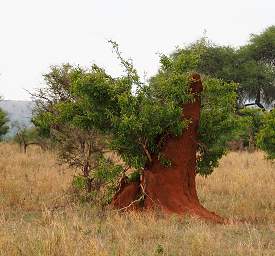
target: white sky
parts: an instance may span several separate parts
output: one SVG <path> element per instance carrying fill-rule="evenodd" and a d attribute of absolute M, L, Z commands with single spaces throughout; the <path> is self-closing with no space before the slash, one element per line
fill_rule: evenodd
<path fill-rule="evenodd" d="M 107 41 L 109 39 L 117 41 L 125 57 L 131 57 L 140 74 L 147 73 L 149 77 L 157 71 L 159 62 L 158 53 L 169 53 L 174 50 L 176 46 L 187 44 L 201 37 L 206 29 L 209 39 L 219 44 L 241 45 L 246 43 L 251 33 L 259 33 L 268 26 L 275 24 L 275 0 L 165 0 L 27 0 L 0 0 L 0 94 L 6 99 L 29 99 L 29 95 L 23 89 L 32 90 L 43 85 L 42 74 L 48 71 L 50 65 L 68 62 L 88 67 L 94 62 L 106 68 L 110 73 L 116 75 L 121 71 Z"/>

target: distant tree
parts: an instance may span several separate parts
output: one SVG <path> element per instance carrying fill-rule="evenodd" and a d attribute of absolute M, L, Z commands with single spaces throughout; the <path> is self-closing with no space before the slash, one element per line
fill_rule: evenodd
<path fill-rule="evenodd" d="M 271 26 L 262 33 L 258 35 L 252 35 L 248 44 L 237 49 L 225 46 L 218 46 L 210 42 L 205 38 L 202 39 L 182 49 L 178 49 L 174 54 L 179 56 L 183 59 L 187 59 L 191 52 L 197 56 L 197 61 L 193 67 L 193 70 L 203 74 L 222 79 L 228 82 L 235 81 L 233 82 L 239 83 L 238 90 L 238 104 L 239 108 L 249 105 L 255 105 L 264 110 L 266 104 L 270 105 L 273 100 L 275 100 L 275 58 L 275 27 Z M 183 65 L 182 69 L 190 69 L 190 65 Z"/>
<path fill-rule="evenodd" d="M 237 55 L 239 63 L 237 63 L 236 68 L 239 79 L 235 79 L 235 81 L 240 82 L 240 91 L 239 95 L 242 95 L 244 106 L 254 105 L 264 110 L 266 105 L 269 108 L 275 108 L 272 105 L 275 99 L 275 26 L 270 26 L 261 33 L 257 35 L 253 34 L 251 36 L 248 44 L 242 47 L 237 51 Z M 273 110 L 269 113 L 264 113 L 261 111 L 254 109 L 243 109 L 241 114 L 249 119 L 246 125 L 248 128 L 248 135 L 249 145 L 256 145 L 267 153 L 269 158 L 275 158 L 274 154 L 275 150 L 274 146 L 275 142 L 273 137 L 275 128 L 274 115 Z"/>
<path fill-rule="evenodd" d="M 249 47 L 251 57 L 257 61 L 260 61 L 266 64 L 274 66 L 275 64 L 275 25 L 274 25 L 265 29 L 262 33 L 258 35 L 254 34 L 251 35 L 248 47 Z"/>
<path fill-rule="evenodd" d="M 9 121 L 6 113 L 0 108 L 0 139 L 1 141 L 3 137 L 6 133 L 7 135 L 8 129 L 9 131 L 8 121 Z M 1 102 L 1 98 L 0 96 L 0 100 Z"/>
<path fill-rule="evenodd" d="M 266 114 L 263 120 L 263 124 L 260 128 L 259 132 L 257 134 L 257 144 L 259 148 L 266 152 L 269 159 L 275 159 L 275 111 L 273 108 L 273 110 Z"/>
<path fill-rule="evenodd" d="M 40 147 L 42 148 L 40 149 L 46 150 L 48 147 L 48 142 L 45 137 L 40 136 L 39 129 L 34 127 L 28 128 L 24 126 L 18 125 L 20 124 L 15 124 L 16 132 L 15 136 L 14 137 L 14 141 L 19 144 L 20 150 L 24 152 L 25 153 L 27 152 L 27 148 L 32 145 L 36 145 Z"/>
<path fill-rule="evenodd" d="M 245 53 L 247 49 L 241 48 L 238 52 L 239 64 L 235 67 L 236 76 L 238 77 L 235 78 L 236 82 L 240 83 L 239 92 L 239 102 L 240 107 L 244 107 L 253 105 L 262 109 L 265 110 L 266 106 L 270 105 L 275 98 L 275 87 L 274 83 L 275 71 L 274 67 L 265 64 L 261 62 L 255 60 L 249 57 L 249 55 Z"/>

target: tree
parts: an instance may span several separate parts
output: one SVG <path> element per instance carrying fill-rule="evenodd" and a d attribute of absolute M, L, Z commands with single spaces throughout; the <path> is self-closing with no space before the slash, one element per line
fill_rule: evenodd
<path fill-rule="evenodd" d="M 7 134 L 8 130 L 9 130 L 9 126 L 7 125 L 8 121 L 9 121 L 6 113 L 0 108 L 0 141 L 4 135 Z M 1 97 L 0 99 L 1 101 Z"/>
<path fill-rule="evenodd" d="M 74 188 L 82 195 L 82 190 L 86 190 L 85 198 L 91 198 L 92 194 L 94 200 L 98 193 L 104 185 L 106 189 L 100 195 L 101 201 L 108 202 L 110 199 L 110 191 L 114 190 L 115 182 L 115 178 L 123 171 L 122 167 L 111 163 L 108 157 L 104 157 L 107 151 L 105 142 L 108 138 L 99 131 L 88 127 L 81 127 L 77 125 L 80 121 L 81 115 L 78 104 L 78 99 L 77 95 L 72 93 L 72 85 L 74 81 L 85 75 L 87 71 L 79 67 L 74 67 L 68 64 L 64 64 L 60 66 L 52 66 L 50 72 L 44 75 L 44 79 L 46 83 L 46 87 L 38 90 L 30 94 L 34 97 L 36 104 L 32 120 L 41 138 L 49 138 L 57 151 L 59 161 L 81 170 L 81 175 L 74 176 Z M 108 172 L 102 171 L 108 169 Z"/>
<path fill-rule="evenodd" d="M 67 110 L 65 116 L 58 116 L 73 126 L 85 130 L 95 130 L 108 137 L 110 142 L 108 147 L 117 152 L 128 165 L 136 170 L 129 178 L 124 176 L 111 204 L 121 210 L 133 207 L 143 207 L 147 208 L 160 207 L 166 212 L 189 213 L 221 221 L 221 218 L 203 208 L 200 204 L 196 193 L 195 180 L 196 173 L 204 175 L 209 175 L 218 164 L 218 160 L 226 153 L 226 143 L 231 137 L 238 122 L 235 115 L 236 84 L 208 77 L 203 80 L 203 87 L 199 75 L 192 75 L 181 68 L 185 65 L 193 66 L 197 56 L 190 54 L 188 59 L 177 56 L 163 56 L 161 60 L 161 68 L 158 74 L 147 84 L 140 82 L 136 71 L 130 62 L 122 58 L 116 44 L 113 44 L 114 49 L 125 68 L 125 75 L 114 79 L 102 69 L 96 66 L 86 72 L 72 81 L 70 90 L 75 101 L 62 102 L 62 108 Z M 200 121 L 200 97 L 202 97 L 202 108 Z"/>
<path fill-rule="evenodd" d="M 275 48 L 275 31 L 274 26 L 271 26 L 262 33 L 258 35 L 252 35 L 248 44 L 237 49 L 226 46 L 218 46 L 208 41 L 206 37 L 182 49 L 178 49 L 174 54 L 187 59 L 190 54 L 197 56 L 195 64 L 192 69 L 202 74 L 203 74 L 222 79 L 227 82 L 233 81 L 239 83 L 238 92 L 238 107 L 242 108 L 249 105 L 255 105 L 264 110 L 265 105 L 270 105 L 275 98 L 275 68 L 274 64 Z M 190 65 L 184 65 L 182 68 L 186 70 L 186 71 L 190 69 Z"/>
<path fill-rule="evenodd" d="M 265 110 L 265 105 L 269 106 L 275 98 L 275 66 L 269 62 L 256 58 L 254 48 L 258 47 L 253 44 L 249 44 L 240 48 L 237 53 L 238 62 L 235 69 L 233 70 L 236 75 L 235 81 L 240 83 L 240 89 L 239 93 L 241 97 L 242 101 L 242 105 L 246 106 L 253 105 Z"/>
<path fill-rule="evenodd" d="M 249 43 L 250 53 L 253 58 L 257 61 L 261 61 L 267 64 L 275 66 L 275 27 L 274 25 L 265 29 L 262 33 L 258 35 L 254 34 L 251 35 Z"/>
<path fill-rule="evenodd" d="M 90 69 L 84 70 L 78 67 L 67 66 L 55 67 L 46 77 L 54 78 L 47 81 L 46 91 L 41 91 L 35 94 L 38 98 L 38 106 L 34 120 L 34 124 L 54 138 L 63 147 L 64 159 L 81 162 L 84 177 L 94 181 L 100 176 L 103 187 L 110 183 L 117 185 L 112 202 L 113 206 L 122 210 L 138 207 L 143 208 L 150 208 L 159 207 L 166 212 L 172 212 L 181 214 L 190 213 L 221 222 L 222 218 L 206 210 L 199 202 L 196 191 L 195 180 L 196 174 L 209 175 L 218 164 L 219 159 L 226 153 L 227 147 L 226 143 L 233 135 L 239 120 L 235 115 L 236 95 L 237 84 L 233 83 L 227 83 L 219 79 L 208 77 L 203 78 L 203 85 L 199 75 L 186 72 L 197 65 L 200 56 L 190 52 L 188 56 L 179 55 L 161 56 L 161 67 L 157 75 L 151 78 L 148 83 L 141 82 L 137 72 L 130 61 L 123 58 L 116 43 L 111 42 L 117 56 L 125 70 L 125 74 L 115 78 L 107 74 L 105 70 L 95 65 Z M 113 150 L 119 154 L 127 166 L 134 170 L 131 175 L 126 174 L 124 169 L 109 161 L 106 169 L 101 163 L 107 160 L 102 149 Z M 92 159 L 90 154 L 81 154 L 80 150 L 83 146 L 79 139 L 78 132 L 83 136 L 86 145 L 94 145 L 97 147 L 88 146 L 95 158 Z M 89 173 L 85 176 L 85 162 L 89 158 Z M 55 136 L 56 132 L 62 135 L 60 140 Z M 81 155 L 81 161 L 74 156 Z M 87 133 L 93 137 L 84 137 Z M 97 140 L 99 145 L 103 145 L 101 149 L 97 145 Z"/>

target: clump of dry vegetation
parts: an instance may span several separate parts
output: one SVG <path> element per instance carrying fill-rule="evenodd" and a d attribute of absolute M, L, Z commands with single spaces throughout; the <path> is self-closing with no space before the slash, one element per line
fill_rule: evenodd
<path fill-rule="evenodd" d="M 198 177 L 197 186 L 201 201 L 207 208 L 233 220 L 230 225 L 218 225 L 191 218 L 165 217 L 158 213 L 138 213 L 120 214 L 110 209 L 104 210 L 98 207 L 77 201 L 72 193 L 71 186 L 74 170 L 62 165 L 58 165 L 54 153 L 44 152 L 34 146 L 24 154 L 20 153 L 17 145 L 0 144 L 0 255 L 121 255 L 275 255 L 275 203 L 274 199 L 275 189 L 275 165 L 264 159 L 262 152 L 248 153 L 231 153 L 222 159 L 220 166 L 209 178 Z"/>

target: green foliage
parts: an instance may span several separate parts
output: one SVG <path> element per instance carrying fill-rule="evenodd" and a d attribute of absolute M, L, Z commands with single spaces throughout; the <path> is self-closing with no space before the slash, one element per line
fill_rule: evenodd
<path fill-rule="evenodd" d="M 273 110 L 268 113 L 265 116 L 263 120 L 263 124 L 260 129 L 257 135 L 257 143 L 258 147 L 266 152 L 268 156 L 268 158 L 273 159 L 275 158 L 275 111 Z"/>
<path fill-rule="evenodd" d="M 140 181 L 140 173 L 137 171 L 135 171 L 131 173 L 128 177 L 128 181 L 131 182 L 136 182 Z"/>
<path fill-rule="evenodd" d="M 110 147 L 119 152 L 125 162 L 129 165 L 138 169 L 143 168 L 150 159 L 150 154 L 159 152 L 158 138 L 163 134 L 170 133 L 176 135 L 181 134 L 183 128 L 187 126 L 187 122 L 181 120 L 181 108 L 178 102 L 183 102 L 187 96 L 180 92 L 184 86 L 186 92 L 188 87 L 188 80 L 184 75 L 184 81 L 181 77 L 174 90 L 165 95 L 165 90 L 159 87 L 157 89 L 152 86 L 148 85 L 138 88 L 135 94 L 132 93 L 137 81 L 132 79 L 133 75 L 129 75 L 115 79 L 110 77 L 101 69 L 95 66 L 81 78 L 73 83 L 73 92 L 78 98 L 77 106 L 83 114 L 72 117 L 71 120 L 77 120 L 76 125 L 86 128 L 99 130 L 112 135 Z"/>
<path fill-rule="evenodd" d="M 274 83 L 275 71 L 275 66 L 254 58 L 252 47 L 253 45 L 247 45 L 240 48 L 236 53 L 236 57 L 234 67 L 232 71 L 232 79 L 240 84 L 239 91 L 239 97 L 243 104 L 243 105 L 248 102 L 254 101 L 258 107 L 263 108 L 263 104 L 270 104 L 275 98 L 275 87 Z"/>
<path fill-rule="evenodd" d="M 9 130 L 9 126 L 7 124 L 9 120 L 8 121 L 7 115 L 1 108 L 0 111 L 0 140 L 1 140 L 3 135 L 5 135 L 8 131 Z"/>
<path fill-rule="evenodd" d="M 57 130 L 64 133 L 65 127 L 69 127 L 69 133 L 59 141 L 70 141 L 69 146 L 65 151 L 68 156 L 62 158 L 69 159 L 71 154 L 69 149 L 75 148 L 74 138 L 73 134 L 76 129 L 84 131 L 95 131 L 103 136 L 107 136 L 109 143 L 105 146 L 118 152 L 126 164 L 139 170 L 145 167 L 152 159 L 153 154 L 158 156 L 167 136 L 180 136 L 187 127 L 190 121 L 182 117 L 182 105 L 191 101 L 195 98 L 190 91 L 190 73 L 197 66 L 204 51 L 204 46 L 203 42 L 193 46 L 191 50 L 183 53 L 179 50 L 177 54 L 161 57 L 161 66 L 157 75 L 151 78 L 148 84 L 141 83 L 136 71 L 130 62 L 122 58 L 116 44 L 113 43 L 113 47 L 125 69 L 125 75 L 114 79 L 102 69 L 95 65 L 91 69 L 87 70 L 70 66 L 55 67 L 51 74 L 46 77 L 49 84 L 48 92 L 42 95 L 53 95 L 46 105 L 40 102 L 44 108 L 40 107 L 38 113 L 34 118 L 34 123 L 43 130 Z M 203 81 L 204 89 L 202 96 L 202 118 L 200 126 L 200 144 L 198 166 L 198 172 L 205 175 L 211 173 L 216 166 L 221 156 L 225 153 L 226 143 L 231 137 L 237 122 L 234 114 L 236 98 L 236 83 L 227 83 L 219 79 L 207 78 Z M 162 163 L 166 166 L 173 164 L 164 157 L 160 157 Z M 62 80 L 63 86 L 57 84 Z M 63 77 L 70 79 L 65 82 Z M 96 173 L 103 175 L 104 171 Z M 60 98 L 60 94 L 67 95 Z M 90 159 L 86 155 L 83 159 Z M 99 160 L 94 159 L 97 164 Z M 62 74 L 60 79 L 57 77 Z"/>
<path fill-rule="evenodd" d="M 117 176 L 118 177 L 123 171 L 123 169 L 121 165 L 113 165 L 113 163 L 109 160 L 103 157 L 98 161 L 98 165 L 95 169 L 94 173 L 92 174 L 92 178 L 93 178 L 98 182 L 106 182 L 110 184 L 113 184 L 113 182 Z"/>
<path fill-rule="evenodd" d="M 157 244 L 155 251 L 155 255 L 163 255 L 164 253 L 164 249 L 163 245 L 159 244 Z"/>
<path fill-rule="evenodd" d="M 79 175 L 75 175 L 73 178 L 72 185 L 75 189 L 80 190 L 85 190 L 87 182 L 86 180 L 87 178 L 83 176 Z"/>
<path fill-rule="evenodd" d="M 50 126 L 52 122 L 53 117 L 54 117 L 52 113 L 50 112 L 42 112 L 42 110 L 40 114 L 36 113 L 34 117 L 32 118 L 32 122 L 39 131 L 39 134 L 44 137 L 49 137 L 50 135 Z"/>
<path fill-rule="evenodd" d="M 124 75 L 115 78 L 107 74 L 105 70 L 95 65 L 88 69 L 66 65 L 58 67 L 52 67 L 50 72 L 44 77 L 48 87 L 35 93 L 37 105 L 33 121 L 41 133 L 55 140 L 59 154 L 59 159 L 82 170 L 81 176 L 75 177 L 73 182 L 74 188 L 82 193 L 84 188 L 89 198 L 105 202 L 109 201 L 117 188 L 118 180 L 124 173 L 123 168 L 105 157 L 104 150 L 114 150 L 119 154 L 127 165 L 137 170 L 128 178 L 134 180 L 140 179 L 140 171 L 148 166 L 153 158 L 158 157 L 161 163 L 169 168 L 173 163 L 160 153 L 168 136 L 180 136 L 191 122 L 182 116 L 182 109 L 184 104 L 193 102 L 194 98 L 190 88 L 191 74 L 198 66 L 205 51 L 205 42 L 201 41 L 186 50 L 180 50 L 175 54 L 161 57 L 161 66 L 159 72 L 146 83 L 141 82 L 137 72 L 130 61 L 123 58 L 116 43 L 111 42 L 117 56 L 125 70 Z M 201 122 L 199 128 L 199 137 L 197 171 L 204 176 L 210 174 L 217 165 L 219 160 L 226 151 L 226 143 L 234 136 L 234 132 L 239 121 L 235 114 L 235 109 L 237 96 L 236 91 L 237 87 L 236 83 L 227 83 L 222 80 L 209 77 L 205 77 L 203 82 Z"/>
<path fill-rule="evenodd" d="M 170 161 L 168 158 L 167 158 L 161 153 L 159 153 L 158 158 L 161 164 L 166 167 L 171 167 L 172 165 L 171 159 Z"/>
<path fill-rule="evenodd" d="M 203 80 L 204 89 L 202 93 L 202 104 L 201 119 L 199 129 L 199 140 L 198 165 L 197 172 L 203 175 L 209 175 L 218 164 L 218 160 L 226 153 L 227 146 L 227 142 L 234 138 L 236 129 L 240 125 L 240 121 L 235 112 L 237 96 L 236 92 L 237 88 L 237 83 L 227 83 L 222 80 L 209 77 L 205 77 Z M 193 98 L 189 90 L 189 79 L 191 70 L 198 70 L 199 66 L 206 51 L 206 40 L 204 39 L 195 44 L 183 49 L 179 49 L 170 56 L 162 56 L 161 67 L 159 73 L 151 79 L 150 87 L 154 97 L 163 102 L 171 101 L 174 105 L 179 107 L 179 113 L 182 113 L 181 106 L 185 103 L 190 102 Z M 177 132 L 173 135 L 180 135 L 182 130 L 188 125 L 188 120 L 184 120 L 181 127 L 176 124 L 173 126 Z M 163 163 L 172 164 L 164 160 L 170 160 L 164 158 Z"/>
<path fill-rule="evenodd" d="M 240 121 L 235 112 L 235 106 L 237 94 L 236 93 L 237 85 L 234 83 L 227 83 L 221 80 L 207 77 L 203 80 L 204 90 L 202 93 L 202 107 L 200 124 L 199 129 L 199 147 L 198 172 L 203 175 L 207 175 L 211 173 L 215 167 L 217 167 L 219 159 L 226 153 L 227 147 L 227 142 L 234 138 L 236 129 L 240 126 Z"/>
<path fill-rule="evenodd" d="M 119 179 L 123 172 L 123 168 L 119 165 L 115 165 L 109 160 L 103 157 L 101 157 L 97 162 L 98 165 L 91 170 L 88 177 L 81 175 L 75 175 L 73 179 L 72 185 L 75 191 L 75 194 L 83 201 L 93 201 L 102 205 L 106 204 L 110 202 L 116 189 L 118 185 Z M 88 182 L 91 187 L 91 191 L 87 191 L 87 186 Z"/>
<path fill-rule="evenodd" d="M 245 146 L 251 146 L 248 144 L 252 143 L 255 144 L 256 142 L 256 136 L 263 123 L 263 119 L 265 115 L 265 112 L 260 109 L 256 108 L 245 108 L 241 110 L 240 111 L 240 117 L 241 123 L 240 130 L 238 130 L 238 139 L 241 139 L 244 143 Z"/>
<path fill-rule="evenodd" d="M 273 65 L 275 65 L 275 26 L 273 25 L 264 30 L 261 34 L 258 35 L 254 34 L 251 35 L 249 47 L 250 47 L 250 51 L 252 56 L 255 60 L 264 62 Z"/>
<path fill-rule="evenodd" d="M 100 197 L 100 201 L 104 203 L 110 203 L 115 193 L 118 186 L 120 177 L 121 177 L 123 172 L 124 172 L 123 167 L 120 165 L 115 164 L 110 160 L 103 157 L 99 162 L 98 166 L 94 172 L 93 176 L 97 184 L 101 184 Z"/>
<path fill-rule="evenodd" d="M 238 102 L 240 107 L 248 103 L 253 103 L 262 109 L 265 104 L 270 104 L 275 98 L 275 27 L 271 26 L 262 33 L 258 35 L 252 35 L 248 44 L 236 49 L 226 46 L 218 46 L 210 42 L 205 38 L 202 39 L 184 48 L 178 50 L 172 55 L 177 56 L 182 71 L 188 71 L 192 70 L 202 74 L 222 79 L 227 82 L 233 81 L 239 83 L 238 92 Z M 194 55 L 192 65 L 186 61 L 192 59 L 189 57 Z M 162 58 L 167 65 L 169 65 L 169 61 L 164 58 Z"/>

